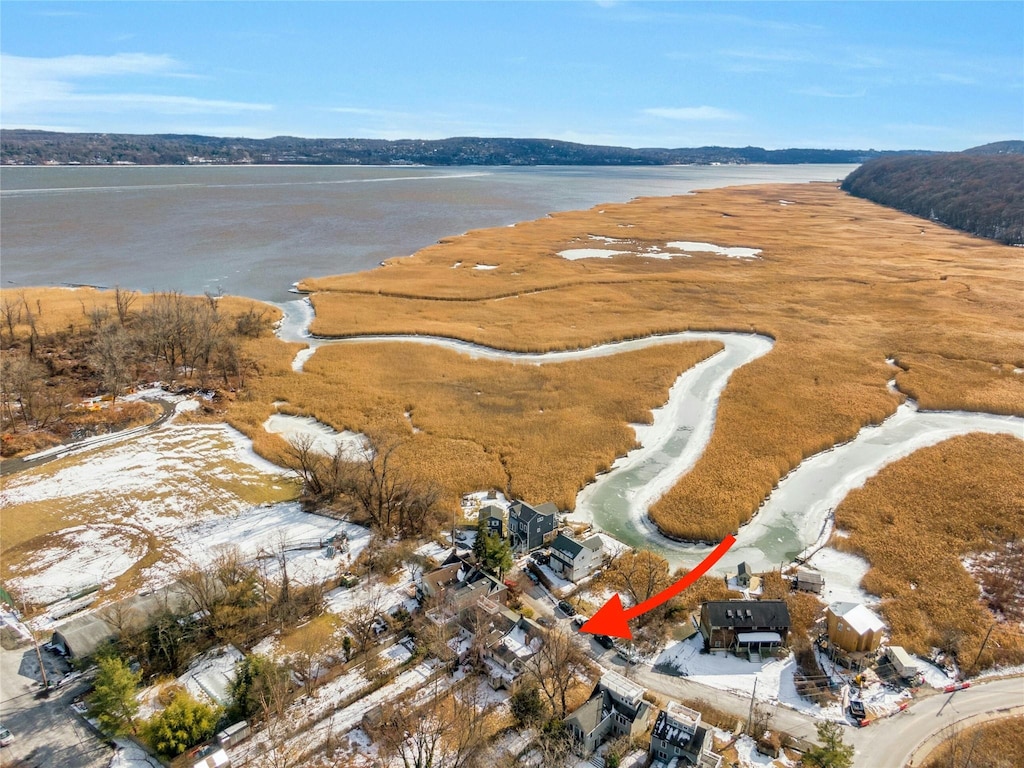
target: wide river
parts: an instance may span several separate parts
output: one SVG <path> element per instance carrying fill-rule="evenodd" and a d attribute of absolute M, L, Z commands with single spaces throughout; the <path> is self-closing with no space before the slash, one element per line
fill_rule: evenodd
<path fill-rule="evenodd" d="M 684 194 L 696 189 L 760 183 L 842 180 L 856 165 L 796 165 L 792 166 L 685 166 L 626 168 L 555 167 L 525 168 L 497 167 L 237 166 L 221 167 L 0 167 L 0 231 L 2 235 L 2 276 L 4 286 L 83 284 L 149 290 L 177 290 L 190 294 L 217 291 L 271 301 L 285 300 L 293 283 L 304 278 L 367 270 L 387 258 L 408 255 L 443 238 L 479 228 L 509 225 L 559 211 L 580 209 L 645 196 Z"/>

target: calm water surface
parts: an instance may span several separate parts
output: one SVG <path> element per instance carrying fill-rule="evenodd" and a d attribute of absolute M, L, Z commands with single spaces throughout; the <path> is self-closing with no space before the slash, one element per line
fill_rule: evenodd
<path fill-rule="evenodd" d="M 301 278 L 369 270 L 383 259 L 408 255 L 445 237 L 477 228 L 508 225 L 557 211 L 578 209 L 645 196 L 679 195 L 696 189 L 756 183 L 831 181 L 845 177 L 856 165 L 804 165 L 800 166 L 749 166 L 614 168 L 544 167 L 539 168 L 471 167 L 443 168 L 399 167 L 37 167 L 0 169 L 0 278 L 5 286 L 84 284 L 151 290 L 178 290 L 191 294 L 219 291 L 277 302 L 289 298 L 288 288 Z"/>

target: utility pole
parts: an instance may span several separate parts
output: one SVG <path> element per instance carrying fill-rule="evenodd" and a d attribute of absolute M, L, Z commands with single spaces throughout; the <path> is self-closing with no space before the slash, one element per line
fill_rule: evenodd
<path fill-rule="evenodd" d="M 749 736 L 756 692 L 757 680 L 756 676 L 755 676 L 753 689 L 752 689 L 750 706 L 748 712 L 748 716 L 745 731 Z"/>
<path fill-rule="evenodd" d="M 43 689 L 48 695 L 49 687 L 44 664 L 40 649 L 35 634 L 35 630 L 29 629 L 33 642 L 40 666 L 40 670 L 42 679 Z"/>
<path fill-rule="evenodd" d="M 976 673 L 979 660 L 993 630 L 998 622 L 994 622 L 989 628 L 984 638 L 974 662 L 971 669 Z"/>

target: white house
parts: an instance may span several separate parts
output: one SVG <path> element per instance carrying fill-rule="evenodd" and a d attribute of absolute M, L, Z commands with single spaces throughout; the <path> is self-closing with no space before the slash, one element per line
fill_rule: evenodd
<path fill-rule="evenodd" d="M 550 546 L 551 561 L 550 566 L 555 572 L 564 578 L 574 582 L 588 575 L 601 563 L 603 556 L 603 544 L 600 536 L 595 535 L 581 542 L 560 533 L 554 540 Z"/>

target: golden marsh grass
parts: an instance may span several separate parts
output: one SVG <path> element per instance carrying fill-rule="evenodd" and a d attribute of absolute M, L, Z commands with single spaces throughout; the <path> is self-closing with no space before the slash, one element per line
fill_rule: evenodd
<path fill-rule="evenodd" d="M 1012 369 L 1024 367 L 1021 254 L 1011 248 L 970 237 L 846 195 L 827 183 L 709 190 L 685 197 L 642 199 L 454 237 L 370 272 L 304 281 L 317 309 L 316 333 L 339 336 L 373 333 L 424 333 L 445 335 L 508 349 L 539 351 L 582 347 L 610 340 L 688 329 L 758 331 L 777 339 L 773 352 L 735 372 L 722 399 L 712 443 L 695 468 L 650 511 L 659 527 L 674 536 L 715 539 L 746 522 L 780 478 L 807 457 L 890 415 L 901 400 L 884 386 L 892 377 L 926 406 L 1024 415 L 1024 377 Z M 594 247 L 638 250 L 680 240 L 762 248 L 759 260 L 736 260 L 706 253 L 666 260 L 641 255 L 570 261 L 556 255 L 565 248 Z M 531 499 L 533 479 L 512 477 L 512 484 Z M 371 413 L 380 395 L 375 394 L 350 407 Z M 398 399 L 405 385 L 397 376 L 390 386 Z M 619 238 L 627 242 L 608 244 L 590 236 Z M 886 358 L 897 358 L 904 371 L 886 365 Z M 479 263 L 498 266 L 493 270 L 472 270 Z M 617 375 L 629 378 L 632 371 L 625 365 Z"/>
<path fill-rule="evenodd" d="M 867 557 L 872 566 L 862 581 L 864 588 L 883 598 L 882 610 L 891 630 L 892 642 L 919 654 L 955 641 L 962 665 L 971 667 L 994 618 L 981 602 L 978 585 L 960 559 L 996 549 L 1004 542 L 1024 539 L 1024 441 L 1005 435 L 969 434 L 929 447 L 884 468 L 861 488 L 851 492 L 836 510 L 836 525 L 850 535 L 834 539 L 834 545 Z M 1024 662 L 1024 629 L 1013 622 L 1001 622 L 994 630 L 980 660 L 980 667 Z"/>
<path fill-rule="evenodd" d="M 253 384 L 254 402 L 238 404 L 231 412 L 235 424 L 253 437 L 259 450 L 269 456 L 285 448 L 281 438 L 268 439 L 260 426 L 273 409 L 266 404 L 283 400 L 282 412 L 314 416 L 339 431 L 386 431 L 405 439 L 400 454 L 404 466 L 442 486 L 447 504 L 454 506 L 463 492 L 484 488 L 497 488 L 534 501 L 554 500 L 562 509 L 571 507 L 580 488 L 636 444 L 630 423 L 649 423 L 652 409 L 663 404 L 669 387 L 679 374 L 720 349 L 720 344 L 709 342 L 664 345 L 608 357 L 545 365 L 475 360 L 464 354 L 420 344 L 385 342 L 323 346 L 306 365 L 303 375 L 265 376 Z"/>

